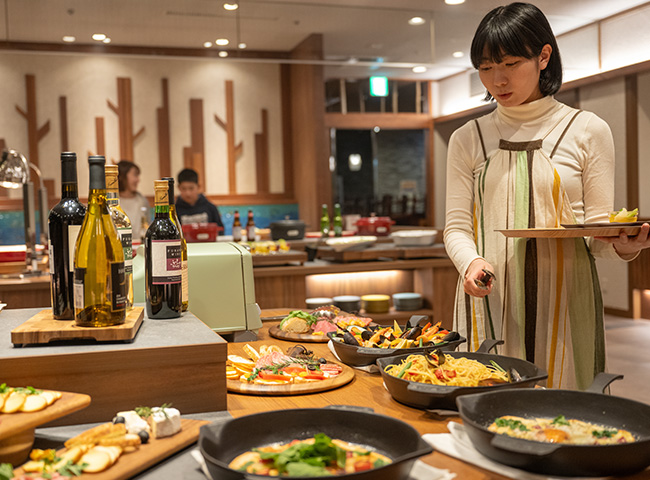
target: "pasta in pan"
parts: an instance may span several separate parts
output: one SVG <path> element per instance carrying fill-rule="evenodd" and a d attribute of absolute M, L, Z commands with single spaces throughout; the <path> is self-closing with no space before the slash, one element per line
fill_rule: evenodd
<path fill-rule="evenodd" d="M 508 382 L 507 374 L 497 367 L 486 365 L 480 362 L 463 357 L 456 358 L 444 353 L 444 362 L 438 362 L 435 354 L 430 357 L 436 365 L 432 365 L 423 354 L 413 354 L 404 359 L 400 363 L 387 366 L 384 371 L 393 376 L 407 380 L 422 383 L 445 386 L 473 387 Z"/>

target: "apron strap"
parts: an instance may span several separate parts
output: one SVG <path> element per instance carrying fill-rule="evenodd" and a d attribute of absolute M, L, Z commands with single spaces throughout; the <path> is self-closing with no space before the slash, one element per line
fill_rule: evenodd
<path fill-rule="evenodd" d="M 550 155 L 551 160 L 552 159 L 569 128 L 572 124 L 576 118 L 582 111 L 583 110 L 578 110 L 572 117 L 563 131 L 557 141 Z"/>
<path fill-rule="evenodd" d="M 474 120 L 474 121 L 476 125 L 482 150 L 483 151 L 484 159 L 486 162 L 488 160 L 485 146 L 481 130 L 477 119 Z"/>

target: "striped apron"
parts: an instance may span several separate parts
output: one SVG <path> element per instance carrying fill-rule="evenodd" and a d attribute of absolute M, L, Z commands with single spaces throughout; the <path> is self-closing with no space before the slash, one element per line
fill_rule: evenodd
<path fill-rule="evenodd" d="M 549 371 L 547 386 L 557 388 L 577 388 L 583 390 L 591 383 L 596 373 L 605 370 L 605 349 L 602 298 L 594 259 L 583 238 L 508 238 L 494 230 L 532 228 L 550 228 L 576 223 L 570 202 L 551 159 L 579 111 L 563 117 L 542 139 L 525 142 L 512 142 L 501 139 L 497 151 L 488 158 L 478 120 L 476 123 L 485 161 L 475 173 L 473 217 L 476 251 L 495 268 L 496 279 L 491 294 L 481 299 L 464 294 L 462 276 L 457 287 L 454 317 L 455 328 L 468 339 L 467 348 L 474 351 L 484 339 L 503 339 L 506 343 L 498 349 L 499 354 L 525 359 Z M 542 148 L 543 139 L 561 123 L 565 126 L 549 157 Z"/>

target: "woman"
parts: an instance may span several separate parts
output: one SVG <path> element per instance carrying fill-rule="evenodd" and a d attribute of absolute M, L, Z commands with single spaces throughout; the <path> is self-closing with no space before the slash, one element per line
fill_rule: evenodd
<path fill-rule="evenodd" d="M 120 202 L 121 206 L 129 218 L 131 222 L 133 230 L 133 242 L 141 242 L 150 222 L 150 206 L 148 201 L 143 195 L 138 192 L 138 186 L 140 179 L 140 169 L 135 163 L 125 160 L 121 160 L 118 164 L 118 175 Z"/>
<path fill-rule="evenodd" d="M 484 338 L 504 339 L 505 343 L 500 353 L 527 359 L 546 369 L 549 373 L 548 386 L 585 389 L 596 374 L 605 368 L 604 314 L 594 257 L 633 259 L 641 249 L 650 246 L 648 235 L 650 225 L 644 224 L 638 236 L 629 238 L 625 235 L 611 239 L 509 239 L 494 230 L 539 227 L 558 227 L 562 224 L 606 222 L 613 207 L 614 185 L 614 148 L 611 132 L 607 124 L 593 113 L 580 111 L 557 102 L 553 97 L 562 84 L 562 66 L 556 41 L 546 18 L 536 6 L 523 3 L 515 3 L 490 11 L 478 26 L 471 47 L 471 59 L 490 98 L 498 103 L 495 111 L 458 129 L 450 139 L 447 172 L 447 207 L 444 239 L 447 251 L 461 275 L 457 290 L 454 317 L 455 328 L 468 338 L 467 348 L 474 351 Z M 494 273 L 493 281 L 486 281 L 484 270 Z"/>

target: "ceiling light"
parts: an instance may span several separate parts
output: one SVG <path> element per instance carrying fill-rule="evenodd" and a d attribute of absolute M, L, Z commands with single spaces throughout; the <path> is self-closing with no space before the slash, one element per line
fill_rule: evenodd
<path fill-rule="evenodd" d="M 105 38 L 101 41 L 106 44 L 110 43 L 111 41 L 112 40 L 108 37 Z"/>
<path fill-rule="evenodd" d="M 221 51 L 218 53 L 219 57 L 220 57 L 224 58 L 228 56 L 228 52 L 226 51 Z"/>
<path fill-rule="evenodd" d="M 461 51 L 457 51 L 452 54 L 452 56 L 455 58 L 460 58 L 464 56 L 464 53 Z"/>
<path fill-rule="evenodd" d="M 465 2 L 465 0 L 445 0 L 445 3 L 449 5 L 457 5 L 461 4 Z"/>
<path fill-rule="evenodd" d="M 211 42 L 205 41 L 207 42 L 204 42 L 203 46 L 206 48 L 210 48 L 212 46 L 212 42 Z"/>
<path fill-rule="evenodd" d="M 75 36 L 71 36 L 67 35 L 65 36 L 63 36 L 62 40 L 65 42 L 71 43 L 76 41 L 76 37 Z"/>
<path fill-rule="evenodd" d="M 417 16 L 410 19 L 409 19 L 408 23 L 411 25 L 421 25 L 425 23 L 425 19 L 421 17 Z"/>
<path fill-rule="evenodd" d="M 240 49 L 244 49 L 247 48 L 247 44 L 243 42 L 242 42 L 238 44 L 238 48 Z"/>
<path fill-rule="evenodd" d="M 215 44 L 221 46 L 225 46 L 229 44 L 229 40 L 224 38 L 220 38 L 216 40 L 215 39 Z"/>
<path fill-rule="evenodd" d="M 98 41 L 103 41 L 103 40 L 108 37 L 105 34 L 101 33 L 96 33 L 92 35 L 92 39 Z"/>
<path fill-rule="evenodd" d="M 412 71 L 415 73 L 423 73 L 427 71 L 427 68 L 424 66 L 416 66 L 412 68 Z"/>
<path fill-rule="evenodd" d="M 223 6 L 224 9 L 230 11 L 237 10 L 238 8 L 238 4 L 236 3 L 224 3 Z"/>

